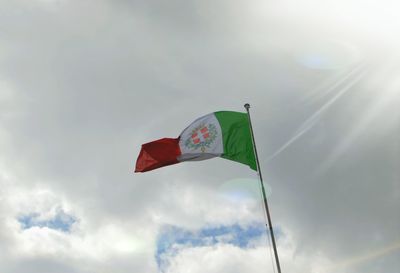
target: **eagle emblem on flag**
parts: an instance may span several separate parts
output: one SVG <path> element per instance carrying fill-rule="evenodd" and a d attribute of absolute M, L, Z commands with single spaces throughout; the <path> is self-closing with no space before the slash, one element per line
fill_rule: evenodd
<path fill-rule="evenodd" d="M 194 128 L 189 136 L 186 140 L 185 142 L 185 146 L 189 149 L 194 150 L 200 149 L 203 153 L 205 152 L 206 148 L 210 148 L 210 147 L 216 138 L 218 134 L 218 133 L 217 129 L 215 125 L 211 123 L 209 124 L 205 124 L 203 123 L 198 126 Z"/>

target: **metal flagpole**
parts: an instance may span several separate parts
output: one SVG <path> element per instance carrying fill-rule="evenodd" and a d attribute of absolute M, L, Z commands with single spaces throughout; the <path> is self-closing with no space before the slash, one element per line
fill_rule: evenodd
<path fill-rule="evenodd" d="M 250 131 L 252 139 L 254 151 L 257 167 L 257 169 L 261 185 L 262 192 L 264 204 L 267 216 L 268 221 L 267 228 L 269 228 L 270 233 L 272 240 L 273 249 L 278 273 L 281 273 L 280 263 L 276 246 L 275 238 L 272 226 L 272 223 L 268 205 L 264 186 L 262 176 L 260 165 L 257 152 L 255 140 L 252 126 L 250 114 L 249 110 L 250 106 L 247 102 L 244 106 L 245 107 L 248 114 L 249 125 L 250 127 Z"/>

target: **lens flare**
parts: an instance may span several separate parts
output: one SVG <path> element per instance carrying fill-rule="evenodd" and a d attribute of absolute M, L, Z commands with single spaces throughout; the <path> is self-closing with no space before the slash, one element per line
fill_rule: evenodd
<path fill-rule="evenodd" d="M 260 189 L 260 184 L 259 180 L 255 179 L 243 178 L 238 178 L 236 179 L 230 180 L 222 184 L 219 189 L 221 195 L 229 200 L 236 202 L 238 201 L 257 200 L 261 200 Z M 271 195 L 272 191 L 270 185 L 264 183 L 265 188 L 267 197 Z"/>
<path fill-rule="evenodd" d="M 388 246 L 378 249 L 366 254 L 358 256 L 355 256 L 349 259 L 344 260 L 340 262 L 335 265 L 325 269 L 323 272 L 331 272 L 335 270 L 351 267 L 379 258 L 397 251 L 400 250 L 400 241 L 399 241 Z"/>

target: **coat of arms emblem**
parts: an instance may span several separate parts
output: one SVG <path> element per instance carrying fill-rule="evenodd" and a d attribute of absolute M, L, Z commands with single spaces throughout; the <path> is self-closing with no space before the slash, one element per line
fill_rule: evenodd
<path fill-rule="evenodd" d="M 215 124 L 209 123 L 211 124 L 206 124 L 202 123 L 196 127 L 191 131 L 191 133 L 184 143 L 186 147 L 192 150 L 196 150 L 200 148 L 201 152 L 205 152 L 206 148 L 209 148 L 216 138 L 218 134 Z"/>

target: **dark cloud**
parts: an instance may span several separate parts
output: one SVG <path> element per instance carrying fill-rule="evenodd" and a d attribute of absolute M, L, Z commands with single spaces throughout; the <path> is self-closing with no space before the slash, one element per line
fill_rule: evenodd
<path fill-rule="evenodd" d="M 232 225 L 242 216 L 247 223 L 261 210 L 253 204 L 241 204 L 224 212 L 215 193 L 228 181 L 241 177 L 256 177 L 247 167 L 219 159 L 173 166 L 146 174 L 133 175 L 133 165 L 141 144 L 162 137 L 175 137 L 194 119 L 210 112 L 223 109 L 241 111 L 245 102 L 250 103 L 264 176 L 272 189 L 270 201 L 274 221 L 292 234 L 299 255 L 315 255 L 321 253 L 334 262 L 372 253 L 399 240 L 400 220 L 397 211 L 399 203 L 399 164 L 398 59 L 386 57 L 398 42 L 385 36 L 397 25 L 378 24 L 379 37 L 388 42 L 378 46 L 373 34 L 365 34 L 361 14 L 353 25 L 317 4 L 314 16 L 306 6 L 312 1 L 295 10 L 287 8 L 288 1 L 277 4 L 260 1 L 254 3 L 217 1 L 212 4 L 201 1 L 44 1 L 2 1 L 1 23 L 0 108 L 0 163 L 6 175 L 0 177 L 5 189 L 18 186 L 15 192 L 23 193 L 43 188 L 62 196 L 76 209 L 77 217 L 87 217 L 88 233 L 111 223 L 125 223 L 125 228 L 140 232 L 148 228 L 155 240 L 158 227 L 164 224 L 199 227 L 207 222 L 220 220 Z M 25 265 L 46 272 L 63 272 L 64 264 L 57 258 L 34 258 L 28 261 L 18 257 L 5 263 L 7 272 L 19 272 Z M 370 267 L 355 266 L 353 272 L 396 271 L 398 250 L 369 262 Z M 4 236 L 15 211 L 8 205 L 0 209 L 7 212 L 1 223 L 0 236 L 6 252 L 15 248 L 15 241 Z M 126 272 L 134 266 L 121 256 L 121 268 L 111 261 L 106 267 Z M 156 270 L 155 263 L 139 257 L 136 266 L 143 266 L 143 271 Z M 65 272 L 87 272 L 77 264 L 65 268 Z M 353 3 L 345 13 L 356 15 Z M 19 204 L 13 198 L 7 197 L 9 204 Z M 216 212 L 207 212 L 211 203 Z M 234 208 L 243 213 L 235 216 Z M 329 4 L 333 11 L 338 6 Z"/>

